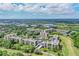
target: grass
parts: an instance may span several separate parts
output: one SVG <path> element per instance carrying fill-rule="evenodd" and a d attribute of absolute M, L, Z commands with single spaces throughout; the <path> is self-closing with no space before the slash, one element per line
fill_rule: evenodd
<path fill-rule="evenodd" d="M 76 56 L 79 56 L 79 49 L 75 47 L 74 46 L 74 50 L 76 54 Z"/>
<path fill-rule="evenodd" d="M 60 36 L 61 40 L 62 38 L 63 48 L 63 54 L 69 56 L 75 56 L 76 55 L 74 49 L 72 41 L 70 37 L 64 36 Z"/>
<path fill-rule="evenodd" d="M 66 45 L 64 43 L 64 46 L 62 47 L 64 47 L 62 51 L 64 56 L 67 56 L 69 53 L 69 51 Z"/>
<path fill-rule="evenodd" d="M 62 52 L 64 56 L 67 56 L 69 53 L 68 49 L 65 43 L 64 38 L 61 37 L 62 42 L 61 43 L 63 46 Z"/>

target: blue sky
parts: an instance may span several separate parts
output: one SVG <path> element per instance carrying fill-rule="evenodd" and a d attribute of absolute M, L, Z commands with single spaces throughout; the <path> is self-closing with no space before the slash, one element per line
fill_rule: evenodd
<path fill-rule="evenodd" d="M 71 3 L 73 4 L 69 3 L 71 4 L 67 3 L 62 4 L 64 3 L 36 3 L 38 4 L 34 3 L 0 3 L 0 19 L 52 19 L 59 18 L 57 19 L 61 18 L 59 19 L 64 18 L 73 18 L 71 19 L 75 18 L 73 19 L 78 18 L 79 18 L 79 4 L 77 3 Z"/>

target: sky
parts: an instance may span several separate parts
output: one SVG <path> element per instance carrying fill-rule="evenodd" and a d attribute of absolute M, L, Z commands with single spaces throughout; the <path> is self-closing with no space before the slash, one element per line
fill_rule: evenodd
<path fill-rule="evenodd" d="M 69 19 L 67 18 L 71 19 L 74 19 L 79 18 L 79 4 L 77 3 L 0 3 L 0 19 L 64 19 L 62 18 L 67 19 L 65 18 Z"/>

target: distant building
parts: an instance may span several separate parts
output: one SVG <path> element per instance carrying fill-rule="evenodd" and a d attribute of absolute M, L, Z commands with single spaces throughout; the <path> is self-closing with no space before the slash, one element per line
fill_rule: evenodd
<path fill-rule="evenodd" d="M 58 35 L 52 35 L 54 36 L 50 38 L 51 42 L 51 44 L 56 45 L 60 44 L 59 43 L 59 39 Z"/>
<path fill-rule="evenodd" d="M 48 32 L 47 34 L 46 30 L 42 30 L 40 33 L 40 38 L 43 39 L 47 39 L 48 37 Z"/>
<path fill-rule="evenodd" d="M 4 39 L 8 40 L 12 40 L 16 41 L 14 42 L 19 41 L 19 43 L 27 44 L 28 45 L 32 45 L 36 47 L 37 49 L 44 48 L 42 47 L 47 48 L 49 47 L 50 49 L 52 46 L 52 49 L 54 45 L 55 46 L 59 45 L 59 36 L 57 35 L 52 35 L 54 36 L 50 38 L 50 40 L 37 39 L 30 38 L 26 38 L 20 37 L 15 34 L 8 34 L 4 36 Z M 47 37 L 47 34 L 44 30 L 41 34 L 42 37 L 45 38 Z"/>
<path fill-rule="evenodd" d="M 58 32 L 63 35 L 68 35 L 70 31 L 68 30 L 66 30 L 56 29 L 56 32 Z"/>
<path fill-rule="evenodd" d="M 21 40 L 22 38 L 18 36 L 14 33 L 12 34 L 8 34 L 4 36 L 4 39 L 8 40 L 12 40 L 21 42 Z"/>
<path fill-rule="evenodd" d="M 51 24 L 43 24 L 44 27 L 49 28 L 51 28 L 55 25 Z"/>

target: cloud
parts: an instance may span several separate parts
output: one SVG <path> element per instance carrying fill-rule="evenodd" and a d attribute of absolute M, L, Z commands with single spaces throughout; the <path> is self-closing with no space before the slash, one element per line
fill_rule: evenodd
<path fill-rule="evenodd" d="M 44 4 L 43 2 L 43 4 L 41 3 L 35 4 L 37 3 L 31 4 L 32 3 L 26 4 L 28 3 L 24 4 L 20 3 L 22 4 L 16 3 L 17 4 L 13 3 L 14 4 L 8 3 L 0 3 L 0 10 L 6 10 L 19 11 L 27 11 L 36 13 L 45 14 L 52 14 L 50 15 L 59 14 L 57 15 L 62 14 L 71 14 L 75 13 L 75 12 L 72 7 L 72 4 L 64 4 L 56 3 L 58 4 L 54 3 L 53 4 L 51 3 Z"/>
<path fill-rule="evenodd" d="M 29 10 L 36 12 L 44 13 L 49 14 L 70 14 L 74 13 L 74 9 L 73 11 L 71 4 L 36 4 L 32 6 L 31 6 L 28 8 L 26 8 L 26 11 Z M 25 9 L 25 8 L 24 7 L 24 9 Z"/>
<path fill-rule="evenodd" d="M 4 5 L 4 3 L 0 3 L 0 10 L 13 10 L 14 8 L 14 6 L 13 5 L 9 3 L 5 3 Z"/>

